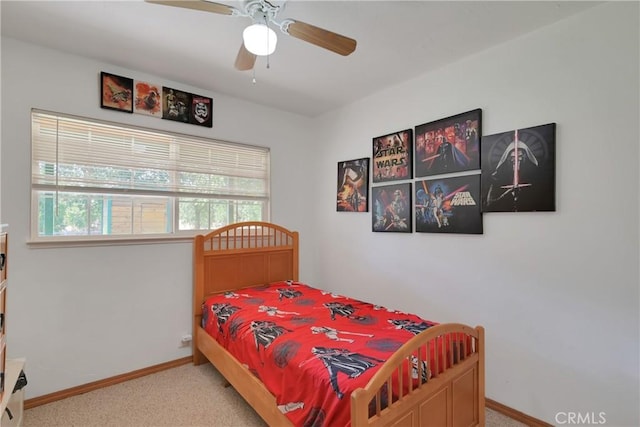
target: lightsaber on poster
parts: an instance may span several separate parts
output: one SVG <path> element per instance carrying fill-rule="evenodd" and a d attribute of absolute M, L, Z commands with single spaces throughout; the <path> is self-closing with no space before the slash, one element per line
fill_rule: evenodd
<path fill-rule="evenodd" d="M 428 189 L 428 186 L 426 185 L 426 181 L 422 181 L 422 185 L 424 190 L 426 194 L 426 195 L 430 197 L 431 195 Z"/>
<path fill-rule="evenodd" d="M 437 158 L 443 155 L 441 154 L 436 154 L 434 155 L 433 155 L 421 160 L 422 162 L 426 162 Z M 471 160 L 469 156 L 465 153 L 461 151 L 459 151 L 459 155 L 460 154 L 468 161 L 470 161 Z"/>
<path fill-rule="evenodd" d="M 405 224 L 406 218 L 401 218 L 399 212 L 396 212 L 395 208 L 391 205 L 388 205 L 387 209 L 392 213 L 392 217 L 393 219 L 391 223 L 384 229 L 386 230 L 384 231 L 389 230 L 393 227 L 397 226 L 401 226 Z"/>
<path fill-rule="evenodd" d="M 434 159 L 438 157 L 440 157 L 441 154 L 437 154 L 426 158 L 422 160 L 422 162 L 426 162 L 430 160 Z"/>
<path fill-rule="evenodd" d="M 399 216 L 392 207 L 388 207 L 388 209 L 392 214 L 393 221 L 385 228 L 385 232 L 386 231 L 397 225 L 399 225 L 398 224 L 400 220 L 396 220 L 396 218 L 399 218 Z"/>
<path fill-rule="evenodd" d="M 517 189 L 519 177 L 519 165 L 518 144 L 518 130 L 516 129 L 514 133 L 515 137 L 514 138 L 514 166 L 513 187 Z"/>
<path fill-rule="evenodd" d="M 457 189 L 446 195 L 443 199 L 443 200 L 447 200 L 454 196 L 458 193 L 463 191 L 467 189 L 469 185 L 467 184 L 463 185 L 465 186 L 460 187 Z"/>
<path fill-rule="evenodd" d="M 512 144 L 514 149 L 513 176 L 513 181 L 512 185 L 507 185 L 499 187 L 506 190 L 496 199 L 496 201 L 501 199 L 508 194 L 520 188 L 527 187 L 533 185 L 529 183 L 520 183 L 519 180 L 520 165 L 519 152 L 520 149 L 519 144 L 518 131 L 516 128 L 515 133 L 514 141 Z M 535 156 L 531 153 L 526 144 L 522 143 L 524 149 L 527 153 L 527 155 L 534 164 L 538 167 L 538 162 Z"/>

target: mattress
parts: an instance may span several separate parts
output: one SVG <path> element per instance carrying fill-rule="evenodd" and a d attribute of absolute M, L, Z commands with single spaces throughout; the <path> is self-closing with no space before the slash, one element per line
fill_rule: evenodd
<path fill-rule="evenodd" d="M 417 316 L 324 291 L 299 282 L 283 281 L 259 287 L 248 288 L 208 297 L 203 305 L 202 327 L 251 372 L 262 381 L 268 390 L 275 396 L 278 407 L 296 426 L 348 426 L 350 422 L 350 393 L 360 387 L 364 387 L 384 362 L 404 343 L 419 333 L 436 324 Z M 442 354 L 434 348 L 430 361 L 419 368 L 408 359 L 407 371 L 414 382 L 428 381 L 430 365 L 441 366 L 433 363 L 434 354 Z"/>

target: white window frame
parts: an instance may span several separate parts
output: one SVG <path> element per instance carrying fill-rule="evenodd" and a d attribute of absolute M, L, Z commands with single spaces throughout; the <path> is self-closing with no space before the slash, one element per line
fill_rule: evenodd
<path fill-rule="evenodd" d="M 180 199 L 196 198 L 201 199 L 257 202 L 262 204 L 260 221 L 270 221 L 270 148 L 205 138 L 41 110 L 31 109 L 31 235 L 29 243 L 56 246 L 60 244 L 144 243 L 168 240 L 187 240 L 198 234 L 203 234 L 210 231 L 200 229 L 180 230 L 179 214 Z M 165 233 L 143 234 L 121 234 L 39 235 L 40 218 L 39 195 L 42 191 L 54 193 L 57 201 L 58 194 L 65 192 L 99 194 L 110 197 L 127 196 L 156 196 L 168 199 L 167 225 L 171 224 L 171 230 Z M 112 162 L 115 157 L 121 159 L 107 166 L 129 171 L 132 177 L 138 172 L 146 170 L 162 171 L 163 176 L 169 177 L 166 184 L 141 183 L 136 179 L 108 183 L 97 179 L 92 182 L 90 178 L 63 178 L 58 176 L 58 165 L 72 165 L 90 169 L 106 162 Z M 137 143 L 136 138 L 146 138 L 152 148 L 160 148 L 148 156 L 119 156 L 117 151 L 111 152 L 113 147 L 130 145 L 132 150 Z M 88 137 L 72 138 L 59 127 L 61 123 L 87 131 Z M 177 179 L 189 175 L 208 178 L 209 188 L 186 183 L 188 179 Z M 112 129 L 119 139 L 112 144 L 111 135 L 106 138 L 91 138 L 92 125 L 104 134 Z M 42 172 L 42 163 L 53 164 L 55 171 L 53 175 Z M 240 179 L 257 183 L 251 187 L 236 185 Z M 98 148 L 88 156 L 85 147 Z M 217 184 L 222 176 L 226 186 Z M 51 129 L 51 120 L 55 120 L 55 128 Z M 151 164 L 164 166 L 147 167 Z M 175 152 L 186 153 L 180 156 Z"/>

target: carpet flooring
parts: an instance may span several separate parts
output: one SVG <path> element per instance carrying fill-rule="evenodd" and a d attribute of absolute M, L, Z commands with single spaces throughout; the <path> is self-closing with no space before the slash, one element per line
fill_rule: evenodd
<path fill-rule="evenodd" d="M 24 414 L 23 427 L 157 427 L 161 426 L 182 427 L 264 427 L 265 423 L 261 419 L 232 387 L 223 387 L 224 379 L 211 364 L 196 365 L 188 364 L 132 380 L 26 410 Z M 524 425 L 491 410 L 487 410 L 486 427 L 519 427 Z"/>

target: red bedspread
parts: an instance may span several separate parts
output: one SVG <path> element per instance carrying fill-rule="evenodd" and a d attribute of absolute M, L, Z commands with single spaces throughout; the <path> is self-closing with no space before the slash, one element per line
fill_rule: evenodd
<path fill-rule="evenodd" d="M 262 381 L 275 397 L 281 411 L 297 426 L 346 426 L 350 424 L 350 395 L 353 390 L 365 386 L 376 371 L 403 343 L 434 324 L 416 316 L 318 290 L 298 282 L 279 282 L 262 287 L 249 288 L 208 298 L 203 307 L 203 328 Z"/>

